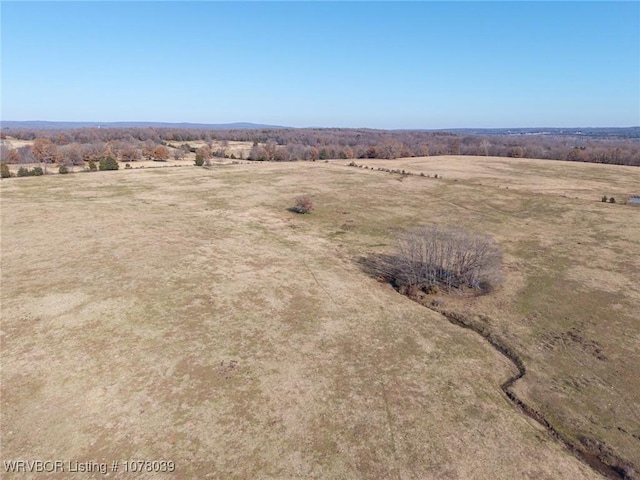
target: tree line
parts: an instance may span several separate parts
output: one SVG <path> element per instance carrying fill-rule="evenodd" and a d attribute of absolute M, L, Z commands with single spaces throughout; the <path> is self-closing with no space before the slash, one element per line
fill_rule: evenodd
<path fill-rule="evenodd" d="M 131 162 L 143 159 L 166 160 L 170 158 L 183 159 L 190 152 L 196 152 L 189 142 L 205 142 L 210 152 L 201 152 L 208 156 L 226 157 L 225 141 L 239 141 L 252 142 L 253 146 L 247 160 L 277 161 L 374 158 L 387 159 L 406 157 L 441 155 L 472 155 L 561 160 L 640 166 L 640 140 L 636 138 L 602 138 L 585 136 L 547 135 L 477 135 L 441 132 L 409 131 L 393 131 L 366 129 L 300 129 L 210 130 L 167 128 L 82 128 L 64 130 L 11 129 L 0 134 L 21 140 L 32 140 L 34 145 L 13 149 L 3 143 L 0 154 L 4 163 L 30 163 L 35 162 L 80 165 L 91 160 L 96 161 L 105 157 L 111 157 L 120 161 Z"/>

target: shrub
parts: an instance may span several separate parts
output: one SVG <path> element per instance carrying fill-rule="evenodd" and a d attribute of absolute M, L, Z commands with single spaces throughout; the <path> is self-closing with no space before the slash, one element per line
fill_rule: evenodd
<path fill-rule="evenodd" d="M 35 176 L 39 176 L 44 174 L 43 169 L 40 167 L 34 167 L 34 168 L 30 170 L 25 167 L 20 167 L 18 170 L 17 175 L 18 177 Z"/>
<path fill-rule="evenodd" d="M 5 163 L 1 163 L 0 166 L 0 177 L 3 178 L 7 178 L 11 177 L 11 173 L 7 164 Z"/>
<path fill-rule="evenodd" d="M 612 198 L 609 198 L 609 203 L 613 203 L 612 204 L 616 203 L 616 201 L 614 197 L 610 197 Z"/>
<path fill-rule="evenodd" d="M 58 170 L 60 174 L 68 174 L 69 172 L 68 168 L 64 165 L 60 165 Z"/>
<path fill-rule="evenodd" d="M 203 166 L 204 164 L 204 159 L 202 155 L 196 155 L 195 161 L 195 165 L 198 166 Z"/>
<path fill-rule="evenodd" d="M 601 202 L 605 203 L 609 200 L 608 199 L 606 195 L 604 195 L 601 200 Z"/>
<path fill-rule="evenodd" d="M 94 161 L 93 160 L 89 160 L 88 165 L 90 171 L 96 171 L 97 169 L 97 167 Z"/>
<path fill-rule="evenodd" d="M 130 164 L 128 162 L 125 166 L 125 169 L 130 169 L 132 168 Z"/>
<path fill-rule="evenodd" d="M 44 170 L 43 172 L 42 167 L 35 167 L 31 170 L 25 167 L 20 167 L 18 170 L 18 176 L 21 177 L 36 177 L 42 175 L 44 175 Z"/>
<path fill-rule="evenodd" d="M 112 157 L 109 156 L 104 158 L 100 159 L 99 164 L 99 170 L 103 171 L 108 170 L 117 170 L 119 169 L 119 165 L 117 161 Z"/>
<path fill-rule="evenodd" d="M 310 213 L 314 208 L 313 202 L 308 195 L 303 195 L 295 198 L 295 205 L 290 209 L 297 213 L 303 214 Z"/>

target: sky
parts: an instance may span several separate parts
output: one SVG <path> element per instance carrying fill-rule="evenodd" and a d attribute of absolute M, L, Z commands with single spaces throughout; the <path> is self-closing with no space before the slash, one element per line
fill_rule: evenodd
<path fill-rule="evenodd" d="M 421 128 L 608 127 L 640 125 L 640 2 L 518 2 L 241 2 L 92 2 L 0 2 L 1 28 L 1 120 L 97 121 L 142 121 L 212 123 L 248 122 L 299 127 L 363 127 L 388 129 Z"/>

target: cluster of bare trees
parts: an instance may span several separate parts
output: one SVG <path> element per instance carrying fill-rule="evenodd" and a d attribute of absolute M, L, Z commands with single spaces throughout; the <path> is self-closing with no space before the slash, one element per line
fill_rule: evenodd
<path fill-rule="evenodd" d="M 213 143 L 223 144 L 229 140 L 254 142 L 248 159 L 272 161 L 372 158 L 389 158 L 436 155 L 479 155 L 524 158 L 537 158 L 630 165 L 640 165 L 640 138 L 573 135 L 480 135 L 417 131 L 391 131 L 364 129 L 309 129 L 207 130 L 164 128 L 86 128 L 60 131 L 10 130 L 11 137 L 26 140 L 39 140 L 44 151 L 38 153 L 52 161 L 75 165 L 79 162 L 109 156 L 125 162 L 142 159 L 165 160 L 171 157 L 181 160 L 189 151 L 188 141 L 204 141 L 210 149 L 210 156 L 226 156 L 224 147 L 213 151 Z M 7 163 L 26 162 L 35 153 L 27 150 L 12 152 L 3 147 L 2 158 Z M 167 142 L 182 143 L 182 148 L 168 148 Z"/>
<path fill-rule="evenodd" d="M 391 255 L 373 257 L 368 260 L 368 265 L 374 273 L 389 280 L 401 291 L 419 290 L 429 292 L 438 287 L 449 290 L 470 288 L 487 292 L 500 283 L 501 277 L 502 254 L 500 249 L 490 237 L 472 233 L 456 227 L 430 226 L 423 226 L 401 233 L 397 240 L 395 252 Z"/>
<path fill-rule="evenodd" d="M 41 163 L 45 165 L 56 164 L 67 167 L 84 165 L 89 161 L 97 162 L 104 158 L 111 158 L 124 162 L 133 162 L 144 159 L 160 161 L 167 161 L 172 153 L 175 159 L 183 159 L 190 150 L 184 146 L 172 149 L 168 149 L 165 145 L 157 144 L 152 141 L 143 142 L 118 140 L 106 142 L 98 141 L 90 143 L 79 143 L 75 142 L 62 144 L 56 144 L 52 139 L 45 136 L 35 137 L 32 145 L 27 145 L 16 148 L 12 148 L 3 142 L 0 148 L 0 155 L 3 163 L 14 164 L 22 164 Z"/>

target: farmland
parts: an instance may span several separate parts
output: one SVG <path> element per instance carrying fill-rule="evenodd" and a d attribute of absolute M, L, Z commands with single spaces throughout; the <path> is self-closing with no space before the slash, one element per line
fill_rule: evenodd
<path fill-rule="evenodd" d="M 493 157 L 436 156 L 390 160 L 370 159 L 317 162 L 258 162 L 197 167 L 140 169 L 7 179 L 1 183 L 2 245 L 2 449 L 4 458 L 58 458 L 67 461 L 172 460 L 177 468 L 165 478 L 227 477 L 238 478 L 602 478 L 504 395 L 500 385 L 518 372 L 514 365 L 474 331 L 452 324 L 443 315 L 404 296 L 363 271 L 359 258 L 391 251 L 399 230 L 425 224 L 453 225 L 492 236 L 504 251 L 504 283 L 490 294 L 476 297 L 438 293 L 428 298 L 445 310 L 469 317 L 518 354 L 528 372 L 512 386 L 512 391 L 572 444 L 607 459 L 629 478 L 637 478 L 640 461 L 640 311 L 640 209 L 621 203 L 640 187 L 640 170 L 636 167 Z M 315 211 L 300 216 L 287 210 L 302 193 L 314 199 Z M 618 198 L 617 204 L 600 202 L 602 195 Z"/>

